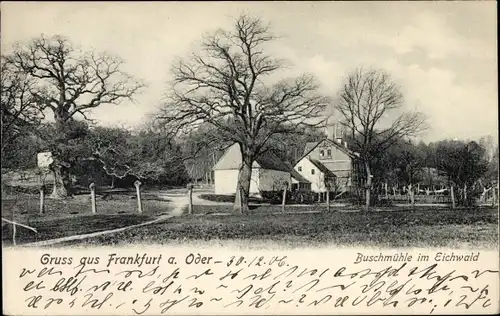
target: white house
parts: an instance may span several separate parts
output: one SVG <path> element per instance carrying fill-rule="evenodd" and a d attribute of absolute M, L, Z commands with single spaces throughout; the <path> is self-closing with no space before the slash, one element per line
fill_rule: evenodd
<path fill-rule="evenodd" d="M 325 179 L 331 181 L 335 181 L 336 175 L 331 171 L 319 161 L 307 156 L 300 159 L 296 165 L 295 164 L 294 170 L 306 180 L 299 181 L 296 176 L 292 181 L 292 186 L 293 186 L 299 189 L 303 188 L 305 186 L 309 187 L 312 192 L 326 192 Z"/>
<path fill-rule="evenodd" d="M 326 129 L 325 138 L 317 142 L 308 142 L 305 146 L 303 155 L 294 166 L 294 170 L 310 182 L 311 191 L 316 192 L 326 192 L 325 180 L 325 176 L 335 180 L 335 185 L 337 190 L 346 191 L 359 187 L 363 180 L 362 175 L 359 154 L 349 149 L 346 142 L 342 141 L 342 137 L 337 137 L 337 132 L 330 128 L 335 128 L 335 124 Z M 299 188 L 304 185 L 300 182 L 293 185 Z"/>
<path fill-rule="evenodd" d="M 250 187 L 250 195 L 257 195 L 262 191 L 280 190 L 284 181 L 291 183 L 291 167 L 282 161 L 272 153 L 269 152 L 262 155 L 253 163 Z M 230 147 L 213 167 L 214 173 L 214 182 L 215 194 L 235 194 L 236 190 L 239 171 L 242 161 L 240 149 L 238 144 L 235 144 Z"/>

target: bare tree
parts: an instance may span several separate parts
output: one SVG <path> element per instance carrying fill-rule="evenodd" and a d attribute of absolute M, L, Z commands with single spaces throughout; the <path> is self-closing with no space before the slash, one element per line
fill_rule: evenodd
<path fill-rule="evenodd" d="M 366 70 L 359 68 L 348 75 L 338 95 L 338 101 L 335 106 L 341 117 L 341 123 L 349 134 L 355 146 L 359 152 L 365 168 L 366 178 L 365 190 L 366 194 L 366 209 L 369 210 L 372 184 L 371 162 L 390 146 L 400 139 L 417 135 L 426 128 L 424 114 L 417 112 L 403 112 L 403 96 L 398 87 L 384 70 Z"/>
<path fill-rule="evenodd" d="M 316 126 L 322 123 L 321 116 L 328 100 L 316 93 L 317 88 L 312 77 L 304 75 L 289 81 L 284 80 L 273 84 L 266 84 L 265 79 L 282 68 L 282 62 L 266 54 L 264 50 L 266 45 L 275 39 L 268 27 L 259 19 L 242 15 L 236 21 L 234 27 L 231 31 L 220 30 L 204 39 L 201 53 L 193 53 L 190 59 L 180 61 L 173 66 L 174 81 L 172 94 L 159 117 L 174 133 L 196 129 L 200 124 L 207 123 L 215 127 L 223 139 L 239 144 L 242 158 L 237 185 L 234 212 L 247 212 L 252 163 L 263 151 L 266 144 L 274 135 L 294 133 L 299 125 Z"/>
<path fill-rule="evenodd" d="M 104 53 L 84 52 L 73 46 L 69 40 L 61 36 L 46 38 L 42 35 L 25 45 L 16 45 L 12 54 L 6 58 L 16 67 L 18 71 L 24 73 L 33 82 L 29 90 L 31 96 L 42 110 L 49 110 L 53 113 L 57 130 L 65 135 L 75 120 L 75 115 L 79 114 L 85 118 L 88 111 L 103 104 L 117 104 L 126 99 L 131 99 L 144 85 L 121 70 L 123 63 L 119 58 Z M 52 196 L 56 198 L 62 198 L 70 195 L 69 169 L 72 164 L 56 149 L 53 153 L 54 162 L 51 167 L 54 174 L 54 188 Z M 64 147 L 66 138 L 62 136 L 56 141 Z"/>

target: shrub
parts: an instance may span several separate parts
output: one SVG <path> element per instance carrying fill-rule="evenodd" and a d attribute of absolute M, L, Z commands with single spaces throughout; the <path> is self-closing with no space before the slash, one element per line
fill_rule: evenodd
<path fill-rule="evenodd" d="M 235 198 L 235 195 L 225 195 L 207 194 L 201 194 L 199 197 L 202 199 L 209 200 L 207 201 L 221 202 L 225 202 L 229 203 L 234 202 Z"/>
<path fill-rule="evenodd" d="M 280 204 L 282 203 L 282 199 L 283 191 L 261 191 L 260 194 L 264 200 L 271 204 Z M 287 196 L 289 195 L 288 193 Z"/>
<path fill-rule="evenodd" d="M 317 193 L 308 191 L 287 191 L 286 200 L 286 204 L 315 204 L 317 201 Z M 281 204 L 283 196 L 283 191 L 261 191 L 261 195 L 268 203 L 273 204 Z"/>
<path fill-rule="evenodd" d="M 9 195 L 22 194 L 27 194 L 34 195 L 39 194 L 39 187 L 37 186 L 26 187 L 20 186 L 12 186 L 3 184 L 2 187 L 2 191 Z M 52 184 L 47 184 L 44 186 L 44 190 L 45 194 L 48 194 L 52 192 L 53 186 Z"/>
<path fill-rule="evenodd" d="M 201 194 L 199 197 L 206 200 L 210 201 L 228 203 L 233 203 L 235 200 L 235 196 L 234 194 L 230 195 L 226 195 L 208 194 Z M 249 198 L 249 202 L 252 203 L 264 203 L 269 202 L 264 199 L 258 197 L 250 196 Z"/>

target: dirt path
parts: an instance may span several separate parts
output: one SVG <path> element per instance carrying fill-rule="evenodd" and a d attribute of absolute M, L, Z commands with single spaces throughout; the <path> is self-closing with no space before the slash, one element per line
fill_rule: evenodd
<path fill-rule="evenodd" d="M 146 222 L 120 228 L 97 232 L 77 235 L 70 236 L 47 240 L 24 244 L 18 246 L 25 247 L 36 247 L 52 245 L 64 242 L 77 240 L 81 240 L 89 238 L 121 232 L 130 229 L 149 225 L 162 222 L 168 219 L 173 217 L 182 215 L 184 209 L 188 203 L 188 198 L 184 195 L 172 196 L 174 195 L 161 195 L 169 198 L 174 205 L 174 209 L 168 214 L 160 216 L 153 220 Z"/>

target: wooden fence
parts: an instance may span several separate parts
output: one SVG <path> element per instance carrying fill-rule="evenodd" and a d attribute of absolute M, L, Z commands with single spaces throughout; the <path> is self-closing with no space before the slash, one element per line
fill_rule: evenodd
<path fill-rule="evenodd" d="M 415 204 L 447 204 L 451 203 L 451 197 L 448 195 L 415 195 L 414 198 Z M 394 203 L 410 203 L 410 195 L 397 194 L 395 195 L 388 195 L 386 198 Z M 383 199 L 386 197 L 382 195 L 381 198 Z"/>

